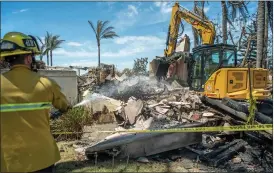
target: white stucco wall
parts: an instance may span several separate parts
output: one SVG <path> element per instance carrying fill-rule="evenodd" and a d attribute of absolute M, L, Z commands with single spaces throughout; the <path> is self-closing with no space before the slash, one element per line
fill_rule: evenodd
<path fill-rule="evenodd" d="M 62 90 L 62 91 L 66 96 L 69 101 L 73 104 L 77 103 L 78 101 L 78 97 L 77 78 L 76 71 L 72 70 L 39 70 L 38 72 L 40 75 L 48 77 L 52 79 L 57 82 L 60 86 Z M 8 71 L 8 69 L 1 69 L 1 73 Z"/>

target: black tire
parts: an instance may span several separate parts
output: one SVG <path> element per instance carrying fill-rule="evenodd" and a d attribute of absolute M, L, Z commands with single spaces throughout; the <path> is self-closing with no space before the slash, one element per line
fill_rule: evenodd
<path fill-rule="evenodd" d="M 227 106 L 231 108 L 240 112 L 243 112 L 247 114 L 249 113 L 248 108 L 248 107 L 236 101 L 229 98 L 226 98 L 226 97 L 222 99 L 222 103 Z"/>

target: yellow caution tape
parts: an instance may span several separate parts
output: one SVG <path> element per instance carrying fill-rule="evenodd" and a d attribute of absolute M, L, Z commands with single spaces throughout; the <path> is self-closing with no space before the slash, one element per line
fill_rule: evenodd
<path fill-rule="evenodd" d="M 255 114 L 256 109 L 257 111 L 256 103 L 256 99 L 254 98 L 250 98 L 248 102 L 249 102 L 249 115 L 247 120 L 247 124 L 254 124 Z"/>
<path fill-rule="evenodd" d="M 189 132 L 210 132 L 229 131 L 258 131 L 271 130 L 273 129 L 272 124 L 261 124 L 259 125 L 246 125 L 228 126 L 208 127 L 199 127 L 181 128 L 165 129 L 145 130 L 133 130 L 113 131 L 103 131 L 83 132 L 54 132 L 53 134 L 57 135 L 57 134 L 61 135 L 62 134 L 72 134 L 91 133 L 99 132 L 104 133 L 116 133 L 121 132 L 126 133 L 124 132 L 131 133 L 175 133 L 180 132 L 178 133 Z"/>

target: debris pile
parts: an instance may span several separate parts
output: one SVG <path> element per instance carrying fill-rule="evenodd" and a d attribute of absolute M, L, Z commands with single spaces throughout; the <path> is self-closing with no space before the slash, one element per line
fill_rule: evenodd
<path fill-rule="evenodd" d="M 271 145 L 272 139 L 269 132 L 262 131 L 258 132 L 232 132 L 222 131 L 218 132 L 192 133 L 165 133 L 161 132 L 157 133 L 123 133 L 118 131 L 129 129 L 139 130 L 146 129 L 163 129 L 193 127 L 218 126 L 228 126 L 245 124 L 248 110 L 246 106 L 242 106 L 241 109 L 232 109 L 236 104 L 228 99 L 219 100 L 214 108 L 212 101 L 205 104 L 205 100 L 197 92 L 189 90 L 189 88 L 183 87 L 176 81 L 168 83 L 160 83 L 147 77 L 134 77 L 132 78 L 126 78 L 120 81 L 114 80 L 107 82 L 103 85 L 92 91 L 96 92 L 86 96 L 86 101 L 90 103 L 93 113 L 102 111 L 107 108 L 108 113 L 112 113 L 118 126 L 112 130 L 118 132 L 109 136 L 103 140 L 89 146 L 84 147 L 86 156 L 90 159 L 103 153 L 115 157 L 126 158 L 128 157 L 137 159 L 141 162 L 147 162 L 155 156 L 173 150 L 178 150 L 182 148 L 186 148 L 196 154 L 197 158 L 205 164 L 215 167 L 220 167 L 234 171 L 270 171 L 272 167 L 271 153 L 272 148 L 265 147 Z M 272 122 L 272 118 L 268 116 L 263 118 L 268 122 Z M 184 157 L 184 154 L 177 154 L 176 158 Z M 83 146 L 79 152 L 83 156 Z M 218 109 L 215 107 L 219 105 L 223 105 Z M 175 157 L 171 157 L 175 160 Z"/>
<path fill-rule="evenodd" d="M 250 140 L 245 134 L 243 138 L 239 134 L 235 133 L 232 135 L 234 136 L 224 134 L 214 134 L 216 135 L 203 134 L 203 139 L 201 144 L 185 147 L 195 153 L 196 153 L 200 160 L 206 164 L 210 166 L 228 169 L 228 170 L 232 171 L 243 172 L 251 172 L 249 171 L 258 172 L 270 172 L 272 169 L 272 153 L 269 151 L 273 149 L 266 149 L 265 146 L 270 145 L 270 141 L 266 141 L 262 144 L 258 143 L 258 141 Z"/>
<path fill-rule="evenodd" d="M 101 63 L 100 67 L 92 67 L 88 68 L 88 72 L 86 74 L 79 76 L 78 77 L 78 90 L 80 94 L 86 96 L 89 91 L 92 90 L 98 89 L 101 86 L 111 81 L 117 80 L 121 80 L 122 78 L 116 75 L 114 65 L 110 65 L 104 64 Z"/>
<path fill-rule="evenodd" d="M 165 128 L 169 123 L 178 125 L 193 122 L 203 122 L 208 121 L 211 117 L 215 117 L 213 113 L 206 111 L 207 107 L 204 106 L 198 96 L 195 92 L 191 91 L 190 92 L 188 88 L 184 88 L 178 91 L 163 91 L 160 96 L 158 94 L 146 101 L 139 99 L 134 98 L 136 97 L 130 97 L 127 103 L 122 105 L 115 111 L 115 115 L 118 123 L 124 127 L 135 125 L 138 126 L 143 123 L 154 120 L 163 125 L 149 128 Z"/>

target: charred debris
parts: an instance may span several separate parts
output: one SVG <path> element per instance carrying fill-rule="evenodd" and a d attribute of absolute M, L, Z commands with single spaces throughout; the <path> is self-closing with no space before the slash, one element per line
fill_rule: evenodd
<path fill-rule="evenodd" d="M 248 104 L 239 104 L 228 98 L 221 100 L 216 100 L 203 97 L 199 93 L 182 86 L 178 81 L 174 80 L 171 82 L 161 82 L 145 76 L 131 77 L 114 75 L 109 72 L 101 83 L 94 82 L 99 78 L 93 77 L 86 77 L 86 80 L 80 85 L 84 100 L 91 100 L 92 107 L 98 109 L 92 113 L 100 113 L 100 116 L 104 116 L 104 112 L 111 113 L 114 121 L 117 125 L 116 129 L 112 129 L 117 132 L 100 141 L 94 144 L 86 143 L 76 150 L 82 151 L 78 153 L 90 159 L 102 156 L 109 155 L 109 157 L 128 158 L 151 161 L 159 161 L 168 159 L 172 161 L 186 156 L 182 150 L 187 150 L 193 153 L 204 164 L 213 167 L 217 167 L 232 171 L 244 171 L 267 172 L 272 171 L 272 131 L 236 132 L 228 132 L 224 131 L 216 132 L 192 133 L 121 133 L 120 130 L 133 129 L 139 130 L 144 129 L 162 129 L 192 127 L 204 127 L 241 125 L 245 124 L 248 116 Z M 255 123 L 260 124 L 272 124 L 273 118 L 265 109 L 264 113 L 257 111 L 255 117 Z M 88 136 L 85 136 L 85 140 L 88 141 Z"/>

